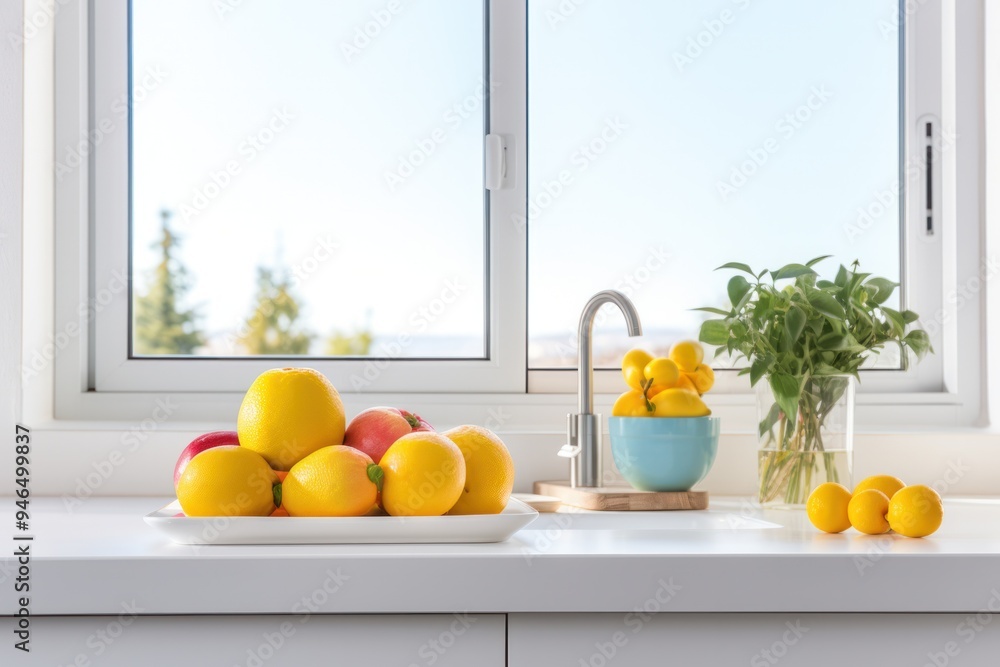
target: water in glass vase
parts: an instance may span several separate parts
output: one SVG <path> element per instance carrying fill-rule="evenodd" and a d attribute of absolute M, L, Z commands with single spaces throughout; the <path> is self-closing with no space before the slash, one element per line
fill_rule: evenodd
<path fill-rule="evenodd" d="M 774 507 L 803 505 L 814 488 L 825 482 L 837 482 L 852 490 L 852 451 L 848 449 L 817 451 L 792 451 L 776 449 L 759 449 L 758 456 L 759 502 Z"/>

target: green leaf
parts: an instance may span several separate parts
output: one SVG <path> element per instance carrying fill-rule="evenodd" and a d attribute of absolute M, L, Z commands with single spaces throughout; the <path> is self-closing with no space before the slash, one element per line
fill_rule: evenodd
<path fill-rule="evenodd" d="M 366 473 L 370 481 L 375 484 L 378 492 L 382 491 L 384 477 L 384 473 L 381 467 L 378 464 L 372 463 L 366 467 Z"/>
<path fill-rule="evenodd" d="M 876 289 L 869 299 L 879 306 L 889 299 L 899 284 L 884 278 L 876 277 L 869 279 L 865 284 L 866 288 L 874 286 Z"/>
<path fill-rule="evenodd" d="M 785 315 L 785 333 L 788 346 L 790 348 L 797 342 L 805 327 L 807 319 L 805 312 L 797 306 L 793 306 Z"/>
<path fill-rule="evenodd" d="M 902 313 L 886 307 L 882 307 L 881 309 L 887 319 L 891 324 L 894 336 L 902 337 L 905 329 L 905 322 Z"/>
<path fill-rule="evenodd" d="M 272 495 L 274 504 L 276 508 L 280 508 L 282 503 L 282 483 L 280 482 L 273 485 L 272 490 Z"/>
<path fill-rule="evenodd" d="M 842 287 L 847 285 L 849 279 L 847 270 L 842 264 L 839 268 L 834 281 L 835 285 Z"/>
<path fill-rule="evenodd" d="M 847 348 L 851 343 L 850 338 L 845 334 L 838 332 L 833 332 L 820 337 L 817 341 L 817 345 L 820 349 L 827 350 L 842 350 Z"/>
<path fill-rule="evenodd" d="M 769 359 L 765 358 L 758 358 L 754 360 L 749 368 L 751 386 L 755 386 L 760 379 L 766 374 L 770 365 Z"/>
<path fill-rule="evenodd" d="M 720 266 L 715 269 L 716 271 L 724 269 L 732 269 L 742 271 L 756 277 L 756 275 L 752 269 L 746 264 L 735 262 L 730 262 Z"/>
<path fill-rule="evenodd" d="M 903 342 L 912 349 L 919 359 L 922 359 L 927 353 L 932 351 L 931 344 L 928 334 L 923 330 L 918 329 L 910 332 L 903 338 Z"/>
<path fill-rule="evenodd" d="M 761 438 L 772 429 L 774 425 L 778 420 L 780 416 L 780 407 L 777 403 L 773 403 L 766 417 L 759 423 L 758 432 L 758 437 Z"/>
<path fill-rule="evenodd" d="M 793 278 L 804 275 L 815 275 L 816 273 L 813 269 L 805 265 L 794 263 L 783 266 L 776 272 L 772 272 L 773 274 L 774 280 L 779 280 Z"/>
<path fill-rule="evenodd" d="M 793 429 L 797 418 L 800 393 L 800 382 L 792 376 L 784 373 L 777 373 L 770 376 L 769 383 L 777 403 L 788 419 L 788 423 Z"/>
<path fill-rule="evenodd" d="M 809 302 L 816 310 L 825 315 L 843 321 L 846 316 L 843 306 L 831 295 L 823 291 L 810 292 L 807 296 Z"/>
<path fill-rule="evenodd" d="M 735 275 L 729 281 L 727 287 L 728 296 L 736 311 L 739 312 L 738 304 L 740 304 L 743 298 L 752 288 L 751 284 L 741 275 Z"/>
<path fill-rule="evenodd" d="M 915 312 L 910 310 L 905 310 L 901 313 L 905 324 L 910 324 L 917 321 L 919 319 L 919 315 Z"/>
<path fill-rule="evenodd" d="M 735 314 L 734 312 L 712 307 L 700 307 L 700 308 L 691 309 L 695 311 L 706 312 L 714 314 L 721 315 L 725 317 L 729 317 Z"/>
<path fill-rule="evenodd" d="M 824 255 L 819 257 L 812 259 L 805 263 L 805 266 L 811 267 L 820 262 L 828 258 L 832 257 L 832 255 Z"/>
<path fill-rule="evenodd" d="M 730 340 L 729 327 L 725 321 L 721 320 L 707 320 L 702 323 L 699 335 L 699 340 L 710 345 L 724 345 Z"/>

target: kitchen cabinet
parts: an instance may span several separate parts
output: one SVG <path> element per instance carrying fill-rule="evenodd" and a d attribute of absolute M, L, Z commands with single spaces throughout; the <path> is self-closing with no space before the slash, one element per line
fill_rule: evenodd
<path fill-rule="evenodd" d="M 1 664 L 46 667 L 122 667 L 184 665 L 223 667 L 259 667 L 278 665 L 378 666 L 382 665 L 452 667 L 502 667 L 505 663 L 505 620 L 503 615 L 436 614 L 432 615 L 321 615 L 135 616 L 126 608 L 117 616 L 53 616 L 32 618 L 31 653 L 24 653 L 8 648 Z"/>
<path fill-rule="evenodd" d="M 973 614 L 782 614 L 670 613 L 648 614 L 640 611 L 627 614 L 509 614 L 508 619 L 508 667 L 624 667 L 718 665 L 841 667 L 848 665 L 885 665 L 993 667 L 1000 663 L 1000 617 L 995 620 L 989 613 Z"/>

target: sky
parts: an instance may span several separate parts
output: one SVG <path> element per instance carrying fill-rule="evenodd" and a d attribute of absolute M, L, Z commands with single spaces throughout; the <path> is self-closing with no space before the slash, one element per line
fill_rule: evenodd
<path fill-rule="evenodd" d="M 899 206 L 893 188 L 899 171 L 898 34 L 884 30 L 896 4 L 889 0 L 689 0 L 589 0 L 578 5 L 564 0 L 529 1 L 529 354 L 546 366 L 574 362 L 552 354 L 552 343 L 572 336 L 586 298 L 604 288 L 620 288 L 634 299 L 647 330 L 694 337 L 701 317 L 689 309 L 725 303 L 726 274 L 711 271 L 723 262 L 742 261 L 763 269 L 833 253 L 821 271 L 858 258 L 864 270 L 899 279 Z M 173 224 L 184 240 L 179 254 L 192 275 L 189 303 L 199 305 L 204 327 L 213 334 L 238 328 L 253 304 L 256 265 L 280 262 L 293 268 L 308 327 L 319 334 L 370 326 L 379 339 L 416 332 L 443 356 L 477 355 L 483 348 L 483 3 L 423 0 L 341 2 L 247 0 L 220 14 L 219 4 L 196 0 L 133 0 L 134 86 L 148 66 L 166 70 L 165 83 L 136 97 L 134 127 L 134 254 L 139 280 L 153 263 L 160 208 L 174 210 Z M 598 342 L 621 343 L 623 323 L 614 315 L 598 327 Z M 437 315 L 426 310 L 446 296 L 453 301 Z M 859 223 L 859 207 L 875 214 Z"/>

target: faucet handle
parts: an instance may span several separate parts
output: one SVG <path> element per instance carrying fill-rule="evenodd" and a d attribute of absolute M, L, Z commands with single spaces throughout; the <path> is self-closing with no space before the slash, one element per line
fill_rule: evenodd
<path fill-rule="evenodd" d="M 563 445 L 557 453 L 560 457 L 572 459 L 578 457 L 581 451 L 581 446 L 568 443 Z"/>

